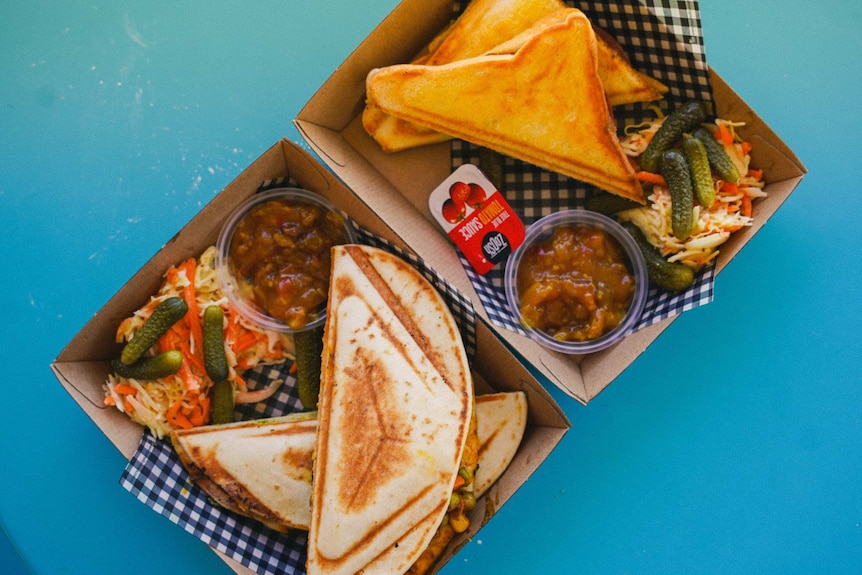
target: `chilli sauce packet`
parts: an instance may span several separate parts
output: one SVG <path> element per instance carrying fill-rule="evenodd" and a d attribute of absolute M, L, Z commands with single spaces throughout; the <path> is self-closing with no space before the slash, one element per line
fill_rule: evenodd
<path fill-rule="evenodd" d="M 429 195 L 429 208 L 432 214 L 479 275 L 484 275 L 497 264 L 505 260 L 523 241 L 525 233 L 524 225 L 503 196 L 479 168 L 471 164 L 464 164 L 458 168 L 436 188 Z"/>

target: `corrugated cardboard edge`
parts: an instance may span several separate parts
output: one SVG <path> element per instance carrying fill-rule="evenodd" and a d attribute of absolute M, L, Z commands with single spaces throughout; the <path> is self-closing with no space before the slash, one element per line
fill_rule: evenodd
<path fill-rule="evenodd" d="M 110 359 L 118 355 L 121 347 L 113 341 L 117 325 L 147 300 L 157 290 L 164 272 L 169 266 L 199 253 L 216 240 L 219 230 L 234 206 L 253 193 L 261 182 L 290 176 L 306 188 L 326 196 L 366 229 L 409 251 L 409 246 L 363 202 L 346 188 L 309 153 L 294 142 L 282 139 L 265 152 L 205 207 L 128 281 L 84 326 L 65 347 L 50 366 L 58 381 L 126 459 L 131 458 L 140 440 L 143 429 L 114 408 L 103 406 L 102 386 L 108 372 Z M 522 391 L 527 395 L 529 406 L 529 424 L 522 444 L 510 467 L 493 488 L 489 505 L 481 504 L 474 510 L 472 528 L 447 549 L 444 559 L 448 559 L 493 516 L 496 509 L 512 496 L 556 446 L 571 426 L 568 419 L 546 390 L 490 330 L 481 321 L 477 327 L 477 350 L 474 364 L 481 372 L 477 377 L 477 389 L 486 392 L 495 390 Z M 220 551 L 213 549 L 235 573 L 248 574 L 254 573 Z"/>
<path fill-rule="evenodd" d="M 452 2 L 426 2 L 422 4 L 423 18 L 411 17 L 418 3 L 407 0 L 401 3 L 348 57 L 299 113 L 294 123 L 303 138 L 325 163 L 360 197 L 392 223 L 393 231 L 477 303 L 478 297 L 451 244 L 428 213 L 427 196 L 450 173 L 449 144 L 445 143 L 392 154 L 384 153 L 363 130 L 359 116 L 364 103 L 364 80 L 370 69 L 406 60 L 438 31 L 424 20 L 427 11 L 435 21 L 448 17 Z M 585 405 L 594 398 L 635 360 L 674 319 L 669 319 L 633 334 L 611 349 L 584 357 L 571 357 L 546 350 L 529 338 L 492 325 L 481 305 L 477 305 L 483 321 L 556 386 Z M 755 203 L 755 226 L 735 234 L 722 250 L 717 271 L 721 271 L 787 198 L 802 179 L 805 169 L 793 153 L 722 79 L 714 70 L 710 70 L 719 115 L 747 122 L 742 132 L 754 143 L 753 163 L 764 169 L 769 181 L 769 197 Z"/>

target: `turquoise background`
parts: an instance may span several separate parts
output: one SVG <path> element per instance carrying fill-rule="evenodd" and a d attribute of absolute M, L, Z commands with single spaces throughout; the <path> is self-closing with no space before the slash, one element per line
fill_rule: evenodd
<path fill-rule="evenodd" d="M 546 463 L 462 552 L 444 568 L 443 573 L 750 574 L 855 573 L 862 569 L 862 440 L 859 160 L 862 4 L 853 0 L 798 1 L 701 0 L 707 60 L 798 155 L 810 172 L 790 198 L 717 280 L 714 303 L 684 314 L 587 408 L 550 389 L 572 421 L 572 429 Z M 0 384 L 0 521 L 8 538 L 0 537 L 0 572 L 15 574 L 217 574 L 230 572 L 203 544 L 138 502 L 117 483 L 126 462 L 55 380 L 48 365 L 99 307 L 191 217 L 260 154 L 282 136 L 300 141 L 290 121 L 326 78 L 395 5 L 395 0 L 317 0 L 237 2 L 50 2 L 0 1 L 0 263 L 5 283 L 0 301 L 2 372 Z"/>

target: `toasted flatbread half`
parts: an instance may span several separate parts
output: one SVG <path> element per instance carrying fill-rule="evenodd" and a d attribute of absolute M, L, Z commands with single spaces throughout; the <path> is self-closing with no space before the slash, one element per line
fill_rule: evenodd
<path fill-rule="evenodd" d="M 574 10 L 563 20 L 532 36 L 512 54 L 485 55 L 438 66 L 396 65 L 370 71 L 366 84 L 368 98 L 384 112 L 582 181 L 642 204 L 646 201 L 632 165 L 620 146 L 615 126 L 597 69 L 597 40 L 590 23 L 584 14 Z"/>
<path fill-rule="evenodd" d="M 428 545 L 445 514 L 460 465 L 473 408 L 472 381 L 464 348 L 456 322 L 438 292 L 409 263 L 381 249 L 358 245 L 333 247 L 331 278 L 324 337 L 319 406 L 319 422 L 313 478 L 312 507 L 306 568 L 309 575 L 359 572 L 404 573 Z"/>
<path fill-rule="evenodd" d="M 171 441 L 183 465 L 189 472 L 191 480 L 201 487 L 216 503 L 228 509 L 257 520 L 278 531 L 286 531 L 292 528 L 306 529 L 310 519 L 311 473 L 311 456 L 316 440 L 317 421 L 313 412 L 277 418 L 220 425 L 206 426 L 171 432 Z"/>

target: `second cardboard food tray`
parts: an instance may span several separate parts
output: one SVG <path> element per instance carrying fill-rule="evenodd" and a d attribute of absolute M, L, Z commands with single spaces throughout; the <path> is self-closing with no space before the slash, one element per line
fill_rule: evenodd
<path fill-rule="evenodd" d="M 409 61 L 461 8 L 447 0 L 405 0 L 364 40 L 309 101 L 293 122 L 304 138 L 325 164 L 413 250 L 473 300 L 480 318 L 528 362 L 564 392 L 585 405 L 606 387 L 678 317 L 677 313 L 688 308 L 681 302 L 676 313 L 656 318 L 612 348 L 585 356 L 569 356 L 546 350 L 527 336 L 499 326 L 480 303 L 481 297 L 456 250 L 429 211 L 427 201 L 430 192 L 453 170 L 453 143 L 447 142 L 395 153 L 384 153 L 361 126 L 361 113 L 365 100 L 365 79 L 371 69 Z M 786 200 L 805 174 L 805 167 L 756 113 L 706 64 L 700 37 L 697 3 L 683 0 L 674 3 L 676 11 L 687 17 L 675 22 L 658 6 L 605 5 L 592 11 L 578 2 L 568 2 L 605 27 L 618 25 L 617 38 L 626 49 L 628 28 L 641 32 L 649 27 L 668 40 L 643 49 L 642 59 L 671 90 L 661 105 L 665 110 L 704 89 L 711 95 L 717 116 L 746 123 L 740 131 L 753 144 L 752 163 L 765 171 L 767 197 L 756 203 L 753 226 L 737 232 L 722 248 L 716 267 L 709 272 L 718 274 Z M 519 189 L 502 190 L 510 197 L 519 193 Z M 683 63 L 688 69 L 670 69 Z M 611 23 L 608 12 L 616 15 Z"/>

